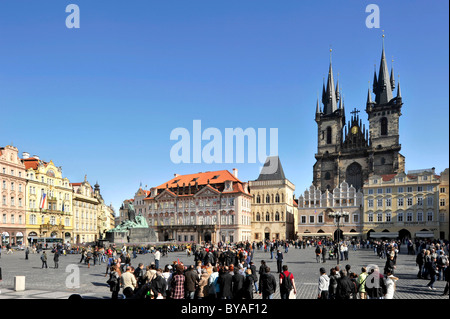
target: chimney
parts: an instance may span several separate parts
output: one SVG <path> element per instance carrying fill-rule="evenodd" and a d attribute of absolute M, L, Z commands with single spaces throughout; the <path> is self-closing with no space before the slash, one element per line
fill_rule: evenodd
<path fill-rule="evenodd" d="M 233 176 L 236 178 L 238 178 L 238 169 L 234 168 L 233 169 Z"/>
<path fill-rule="evenodd" d="M 150 192 L 151 192 L 150 198 L 151 197 L 156 197 L 157 195 L 157 188 L 151 188 Z"/>
<path fill-rule="evenodd" d="M 34 158 L 38 160 L 39 160 L 39 156 L 37 155 L 33 155 L 33 159 Z"/>
<path fill-rule="evenodd" d="M 26 152 L 23 152 L 22 155 L 23 160 L 24 159 L 28 159 L 30 156 L 30 154 Z"/>
<path fill-rule="evenodd" d="M 180 175 L 175 173 L 174 176 L 174 177 L 178 177 Z"/>

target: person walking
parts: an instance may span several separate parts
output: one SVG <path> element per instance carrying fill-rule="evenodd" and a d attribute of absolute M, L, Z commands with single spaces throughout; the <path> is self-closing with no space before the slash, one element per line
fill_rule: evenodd
<path fill-rule="evenodd" d="M 432 257 L 430 262 L 428 264 L 427 272 L 430 277 L 430 280 L 427 286 L 430 290 L 436 290 L 436 288 L 434 288 L 434 283 L 435 283 L 438 271 L 439 271 L 436 262 L 436 258 Z"/>
<path fill-rule="evenodd" d="M 118 295 L 120 291 L 120 281 L 121 275 L 119 267 L 115 265 L 114 265 L 110 267 L 110 277 L 108 281 L 107 282 L 110 288 L 110 292 L 112 292 L 111 300 L 112 299 L 118 299 Z"/>
<path fill-rule="evenodd" d="M 288 271 L 288 267 L 287 265 L 283 265 L 282 270 L 283 268 L 283 272 L 280 273 L 279 282 L 281 299 L 289 299 L 291 291 L 293 290 L 295 296 L 297 293 L 293 274 Z"/>
<path fill-rule="evenodd" d="M 127 266 L 129 267 L 126 267 L 126 272 L 121 275 L 121 285 L 123 289 L 123 294 L 128 300 L 128 298 L 132 298 L 134 294 L 134 290 L 135 290 L 137 286 L 137 282 L 132 271 L 132 270 L 131 266 Z"/>
<path fill-rule="evenodd" d="M 318 299 L 325 300 L 329 299 L 329 291 L 330 279 L 327 274 L 325 268 L 321 267 L 319 271 L 320 273 L 318 289 Z"/>
<path fill-rule="evenodd" d="M 385 299 L 393 299 L 395 290 L 395 283 L 398 279 L 397 277 L 393 276 L 393 275 L 388 269 L 386 280 L 386 292 Z"/>
<path fill-rule="evenodd" d="M 243 274 L 237 268 L 235 269 L 234 270 L 234 274 L 232 277 L 232 283 L 233 299 L 243 299 L 243 292 L 244 280 L 245 278 Z"/>
<path fill-rule="evenodd" d="M 28 260 L 29 251 L 29 247 L 27 246 L 25 250 L 25 259 Z"/>
<path fill-rule="evenodd" d="M 44 268 L 45 265 L 45 268 L 48 268 L 47 263 L 47 256 L 45 251 L 43 251 L 43 252 L 40 258 L 41 258 L 42 263 L 42 267 L 40 268 Z"/>
<path fill-rule="evenodd" d="M 323 245 L 322 248 L 322 262 L 325 263 L 326 261 L 326 257 L 327 249 L 325 245 Z"/>
<path fill-rule="evenodd" d="M 416 264 L 419 268 L 418 275 L 417 273 L 417 278 L 421 279 L 423 278 L 423 274 L 424 270 L 423 268 L 425 261 L 425 256 L 426 250 L 424 249 L 420 252 L 419 252 L 416 258 Z"/>
<path fill-rule="evenodd" d="M 318 245 L 317 245 L 315 250 L 316 258 L 316 262 L 319 263 L 320 263 L 320 262 L 322 251 L 321 247 Z"/>
<path fill-rule="evenodd" d="M 365 267 L 362 267 L 361 269 L 361 273 L 358 277 L 356 281 L 357 283 L 358 291 L 360 299 L 367 299 L 367 293 L 365 289 L 365 283 L 367 279 L 368 276 L 367 271 Z"/>
<path fill-rule="evenodd" d="M 54 260 L 54 269 L 58 269 L 59 265 L 59 251 L 57 250 L 55 250 L 54 255 L 53 262 Z"/>
<path fill-rule="evenodd" d="M 160 268 L 159 267 L 159 265 L 161 254 L 160 252 L 157 248 L 155 252 L 154 251 L 155 265 L 156 269 Z"/>
<path fill-rule="evenodd" d="M 277 263 L 277 272 L 280 273 L 282 272 L 283 260 L 283 254 L 280 250 L 279 248 L 277 251 L 276 257 Z"/>
<path fill-rule="evenodd" d="M 337 289 L 337 299 L 343 300 L 350 299 L 351 296 L 353 292 L 353 288 L 354 286 L 352 282 L 348 276 L 346 270 L 340 270 L 340 277 L 337 282 L 338 282 Z"/>
<path fill-rule="evenodd" d="M 259 294 L 262 294 L 262 299 L 273 299 L 273 296 L 276 291 L 276 286 L 277 286 L 275 277 L 270 273 L 270 267 L 266 267 L 265 272 L 260 276 L 259 289 Z"/>
<path fill-rule="evenodd" d="M 193 299 L 195 298 L 195 294 L 199 281 L 199 277 L 198 273 L 191 264 L 185 274 L 184 273 L 185 279 L 185 285 L 186 299 Z"/>
<path fill-rule="evenodd" d="M 256 276 L 252 271 L 251 269 L 246 269 L 246 275 L 244 280 L 243 291 L 243 295 L 244 299 L 253 299 L 253 288 L 257 289 L 256 281 L 255 276 Z"/>
<path fill-rule="evenodd" d="M 224 266 L 226 267 L 222 268 L 221 273 L 219 273 L 218 283 L 220 287 L 220 298 L 223 299 L 231 299 L 233 295 L 232 286 L 233 285 L 232 281 L 232 277 L 233 277 L 230 273 L 229 268 L 228 266 Z"/>

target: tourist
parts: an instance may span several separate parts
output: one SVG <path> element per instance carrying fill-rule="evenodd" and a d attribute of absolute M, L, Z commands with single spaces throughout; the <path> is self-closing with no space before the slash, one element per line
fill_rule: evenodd
<path fill-rule="evenodd" d="M 283 264 L 282 268 L 283 272 L 280 273 L 279 281 L 280 289 L 280 293 L 281 299 L 289 299 L 292 289 L 295 296 L 297 293 L 293 274 L 288 271 L 288 266 Z"/>
<path fill-rule="evenodd" d="M 395 282 L 399 279 L 396 277 L 394 277 L 390 270 L 388 270 L 386 275 L 386 292 L 385 299 L 393 299 L 395 290 Z"/>
<path fill-rule="evenodd" d="M 232 289 L 232 277 L 233 277 L 230 272 L 230 268 L 228 266 L 224 266 L 219 273 L 218 283 L 220 287 L 220 299 L 232 299 L 233 294 Z"/>
<path fill-rule="evenodd" d="M 154 299 L 164 299 L 166 296 L 166 284 L 165 280 L 162 276 L 162 271 L 161 269 L 157 269 L 155 278 L 151 281 L 150 285 L 149 289 L 150 288 L 154 297 Z"/>
<path fill-rule="evenodd" d="M 365 283 L 367 279 L 368 275 L 367 271 L 365 267 L 362 267 L 361 269 L 361 273 L 358 277 L 357 282 L 358 291 L 360 300 L 361 299 L 367 299 L 367 293 L 365 289 Z"/>
<path fill-rule="evenodd" d="M 244 282 L 243 291 L 243 295 L 244 299 L 253 299 L 253 288 L 256 287 L 257 287 L 256 282 L 255 276 L 256 276 L 252 271 L 252 269 L 247 269 L 246 272 Z"/>
<path fill-rule="evenodd" d="M 53 257 L 54 263 L 54 268 L 57 269 L 59 265 L 59 251 L 57 250 L 55 250 L 54 255 L 54 259 Z"/>
<path fill-rule="evenodd" d="M 169 298 L 170 298 L 171 292 L 171 282 L 173 274 L 171 271 L 172 267 L 173 266 L 167 265 L 166 265 L 162 274 L 162 276 L 165 280 L 166 286 L 166 294 L 165 292 L 166 299 Z"/>
<path fill-rule="evenodd" d="M 236 269 L 234 270 L 234 274 L 232 277 L 232 283 L 233 299 L 242 299 L 243 297 L 243 292 L 244 280 L 245 278 L 243 274 L 240 269 Z"/>
<path fill-rule="evenodd" d="M 276 257 L 277 263 L 277 272 L 280 273 L 282 272 L 283 260 L 283 254 L 280 250 L 279 248 L 277 251 Z"/>
<path fill-rule="evenodd" d="M 431 262 L 427 263 L 427 272 L 430 277 L 430 281 L 429 282 L 426 286 L 431 290 L 436 290 L 436 288 L 434 288 L 434 284 L 436 280 L 437 274 L 439 270 L 436 264 L 436 258 L 432 257 L 431 260 Z"/>
<path fill-rule="evenodd" d="M 321 247 L 318 245 L 317 245 L 315 250 L 316 258 L 316 262 L 319 263 L 320 263 L 320 262 L 322 251 Z"/>
<path fill-rule="evenodd" d="M 208 282 L 209 286 L 209 294 L 208 292 L 209 297 L 214 299 L 217 298 L 220 291 L 220 287 L 218 283 L 218 279 L 219 275 L 218 269 L 215 265 L 212 269 L 212 273 L 209 278 Z"/>
<path fill-rule="evenodd" d="M 325 300 L 329 299 L 329 294 L 330 278 L 327 276 L 325 268 L 320 268 L 319 272 L 320 272 L 319 282 L 318 289 L 318 299 Z"/>
<path fill-rule="evenodd" d="M 123 288 L 123 295 L 127 298 L 132 298 L 134 294 L 134 292 L 137 286 L 137 282 L 132 271 L 132 267 L 128 266 L 127 268 L 126 266 L 126 272 L 121 275 L 120 279 L 122 288 Z"/>
<path fill-rule="evenodd" d="M 185 287 L 186 299 L 194 299 L 196 290 L 196 288 L 199 282 L 199 278 L 198 273 L 194 268 L 193 265 L 189 266 L 187 271 L 184 273 L 185 279 Z"/>
<path fill-rule="evenodd" d="M 424 249 L 417 255 L 416 260 L 416 264 L 419 268 L 418 275 L 417 273 L 417 278 L 422 279 L 424 271 L 423 266 L 424 268 L 426 250 Z"/>
<path fill-rule="evenodd" d="M 208 288 L 209 279 L 210 275 L 209 275 L 207 270 L 206 269 L 202 269 L 202 273 L 200 279 L 198 283 L 197 292 L 197 298 L 200 299 L 207 298 L 209 293 L 209 286 Z"/>
<path fill-rule="evenodd" d="M 350 279 L 347 275 L 347 271 L 345 270 L 341 270 L 340 273 L 340 277 L 337 281 L 337 293 L 336 295 L 337 299 L 343 300 L 350 299 L 352 294 L 354 290 L 352 281 Z"/>
<path fill-rule="evenodd" d="M 260 277 L 259 286 L 259 294 L 262 294 L 262 299 L 273 299 L 273 296 L 276 290 L 276 280 L 274 276 L 270 273 L 270 267 L 266 267 L 266 268 L 264 272 Z"/>
<path fill-rule="evenodd" d="M 112 299 L 118 299 L 118 295 L 120 291 L 120 281 L 121 275 L 119 267 L 115 265 L 114 265 L 110 267 L 110 277 L 108 281 L 106 282 L 109 284 L 110 290 L 112 293 Z"/>
<path fill-rule="evenodd" d="M 336 297 L 337 289 L 338 281 L 337 283 L 338 278 L 336 274 L 337 273 L 335 268 L 331 268 L 330 271 L 329 280 L 330 278 L 329 289 L 329 299 L 337 299 Z"/>
<path fill-rule="evenodd" d="M 184 289 L 185 285 L 185 276 L 183 275 L 184 269 L 184 267 L 180 264 L 179 263 L 176 267 L 175 274 L 172 278 L 171 285 L 171 299 L 184 299 L 185 295 Z"/>
<path fill-rule="evenodd" d="M 44 268 L 45 265 L 45 268 L 48 268 L 47 263 L 47 256 L 45 251 L 43 251 L 43 252 L 40 258 L 41 258 L 42 263 L 42 267 L 40 268 Z"/>

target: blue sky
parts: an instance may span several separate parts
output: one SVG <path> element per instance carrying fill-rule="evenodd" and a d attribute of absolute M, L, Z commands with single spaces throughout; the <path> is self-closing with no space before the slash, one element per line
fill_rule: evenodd
<path fill-rule="evenodd" d="M 407 170 L 435 167 L 438 174 L 449 164 L 449 84 L 448 1 L 270 1 L 266 0 L 226 1 L 94 1 L 80 0 L 12 1 L 0 0 L 0 146 L 14 144 L 22 152 L 26 151 L 63 167 L 63 174 L 73 182 L 82 181 L 86 173 L 92 185 L 98 180 L 104 198 L 118 209 L 123 199 L 132 198 L 139 185 L 157 186 L 172 178 L 174 173 L 182 174 L 238 168 L 241 181 L 254 180 L 259 175 L 260 164 L 173 164 L 170 158 L 170 150 L 176 142 L 169 139 L 171 131 L 180 126 L 192 132 L 193 119 L 202 120 L 202 128 L 216 127 L 224 134 L 225 128 L 278 128 L 278 150 L 286 176 L 296 185 L 296 197 L 312 183 L 312 168 L 315 161 L 317 127 L 314 120 L 316 100 L 328 71 L 330 45 L 333 50 L 333 68 L 341 86 L 348 118 L 353 107 L 361 110 L 360 115 L 368 128 L 367 115 L 364 111 L 368 85 L 373 77 L 374 64 L 379 68 L 383 29 L 387 57 L 393 58 L 396 78 L 399 74 L 404 104 L 400 121 L 400 140 Z M 80 9 L 80 29 L 66 29 L 66 5 L 76 3 Z M 366 27 L 366 6 L 373 3 L 380 7 L 380 29 Z"/>

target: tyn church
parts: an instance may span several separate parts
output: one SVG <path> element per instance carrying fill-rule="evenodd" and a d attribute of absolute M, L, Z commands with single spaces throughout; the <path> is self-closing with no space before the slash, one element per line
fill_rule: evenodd
<path fill-rule="evenodd" d="M 402 100 L 399 82 L 397 86 L 397 93 L 394 98 L 394 91 L 396 87 L 393 68 L 389 74 L 383 41 L 381 60 L 378 74 L 374 70 L 373 88 L 371 93 L 369 87 L 365 111 L 368 115 L 369 129 L 367 130 L 359 117 L 359 110 L 355 109 L 351 112 L 351 118 L 346 124 L 344 102 L 340 92 L 338 80 L 335 87 L 331 60 L 329 67 L 327 85 L 323 84 L 322 99 L 322 107 L 317 100 L 315 120 L 318 127 L 318 147 L 315 156 L 316 162 L 313 168 L 313 185 L 323 192 L 327 189 L 331 191 L 344 181 L 358 190 L 362 188 L 364 181 L 372 174 L 392 174 L 404 171 L 405 167 L 405 157 L 400 154 L 401 146 L 399 142 L 399 119 L 401 115 Z M 371 100 L 374 93 L 375 99 Z"/>

